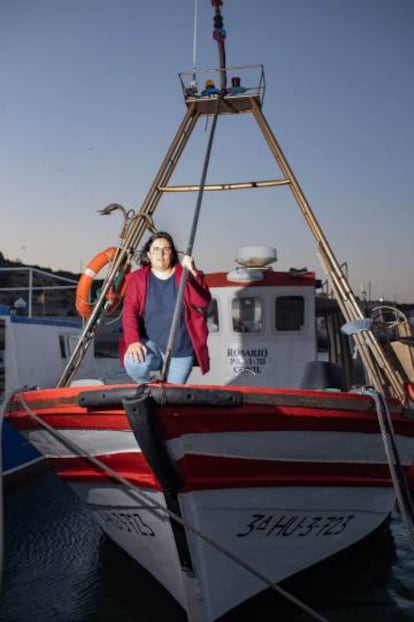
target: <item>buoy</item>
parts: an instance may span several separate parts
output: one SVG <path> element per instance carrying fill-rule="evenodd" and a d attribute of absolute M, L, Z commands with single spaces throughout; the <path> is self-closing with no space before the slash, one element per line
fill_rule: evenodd
<path fill-rule="evenodd" d="M 110 247 L 105 250 L 97 254 L 88 264 L 79 280 L 76 292 L 75 304 L 78 314 L 85 320 L 89 318 L 92 313 L 94 303 L 90 301 L 91 290 L 95 278 L 104 267 L 113 261 L 117 251 L 117 247 Z M 129 264 L 119 277 L 117 277 L 118 282 L 107 294 L 106 299 L 111 303 L 106 311 L 110 312 L 114 311 L 121 301 L 126 289 L 125 275 L 129 270 Z"/>

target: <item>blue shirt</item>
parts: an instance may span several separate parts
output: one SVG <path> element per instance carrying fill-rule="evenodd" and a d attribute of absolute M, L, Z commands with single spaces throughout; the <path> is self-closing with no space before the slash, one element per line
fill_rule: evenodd
<path fill-rule="evenodd" d="M 174 274 L 167 279 L 159 279 L 151 272 L 149 277 L 145 307 L 144 316 L 144 327 L 146 336 L 158 346 L 161 352 L 165 353 L 167 348 L 168 340 L 177 296 L 178 288 Z M 190 356 L 193 352 L 193 348 L 184 320 L 184 308 L 182 304 L 174 345 L 172 351 L 172 356 L 179 357 Z"/>

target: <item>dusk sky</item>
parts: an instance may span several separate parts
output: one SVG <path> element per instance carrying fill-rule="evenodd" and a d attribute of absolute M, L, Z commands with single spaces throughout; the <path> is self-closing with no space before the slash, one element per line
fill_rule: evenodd
<path fill-rule="evenodd" d="M 113 201 L 138 211 L 186 111 L 177 73 L 193 69 L 194 0 L 0 0 L 0 191 L 2 215 L 0 249 L 6 258 L 57 270 L 79 271 L 101 250 L 117 244 L 122 222 L 118 214 L 102 217 L 96 211 Z M 376 299 L 383 297 L 400 302 L 414 302 L 414 0 L 224 0 L 222 11 L 226 33 L 227 66 L 264 64 L 266 83 L 263 111 L 340 263 L 347 262 L 352 287 L 358 296 L 364 287 Z M 316 253 L 315 242 L 288 189 L 274 189 L 205 194 L 194 249 L 197 265 L 206 271 L 232 268 L 239 245 L 264 244 L 276 247 L 279 259 L 275 269 L 308 267 L 324 278 Z M 219 118 L 207 183 L 223 183 L 282 177 L 251 114 Z M 165 195 L 154 218 L 158 229 L 170 231 L 181 250 L 186 247 L 197 195 Z M 199 184 L 211 121 L 201 120 L 170 184 Z M 213 11 L 210 0 L 198 0 L 196 68 L 217 68 L 217 45 L 212 37 Z"/>

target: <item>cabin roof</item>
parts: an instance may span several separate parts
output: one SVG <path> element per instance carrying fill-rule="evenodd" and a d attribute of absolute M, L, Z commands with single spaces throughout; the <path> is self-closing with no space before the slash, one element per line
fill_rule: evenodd
<path fill-rule="evenodd" d="M 296 276 L 288 272 L 279 272 L 271 270 L 262 270 L 263 278 L 258 281 L 243 281 L 229 280 L 229 273 L 225 272 L 218 272 L 206 274 L 206 279 L 209 287 L 259 287 L 282 286 L 292 286 L 290 287 L 304 286 L 315 287 L 316 281 L 315 272 L 308 272 Z"/>

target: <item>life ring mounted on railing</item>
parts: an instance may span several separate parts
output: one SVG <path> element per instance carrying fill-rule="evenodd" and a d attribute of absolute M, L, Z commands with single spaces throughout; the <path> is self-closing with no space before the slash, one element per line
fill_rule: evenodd
<path fill-rule="evenodd" d="M 80 278 L 77 286 L 75 302 L 76 309 L 81 318 L 85 320 L 89 318 L 92 313 L 94 303 L 91 299 L 92 288 L 95 278 L 104 267 L 113 261 L 118 250 L 118 247 L 110 247 L 105 250 L 97 254 L 88 264 Z M 110 303 L 106 309 L 107 313 L 113 312 L 121 302 L 125 292 L 126 286 L 125 276 L 130 270 L 129 261 L 126 266 L 122 267 L 116 276 L 113 284 L 106 296 L 106 300 Z"/>

